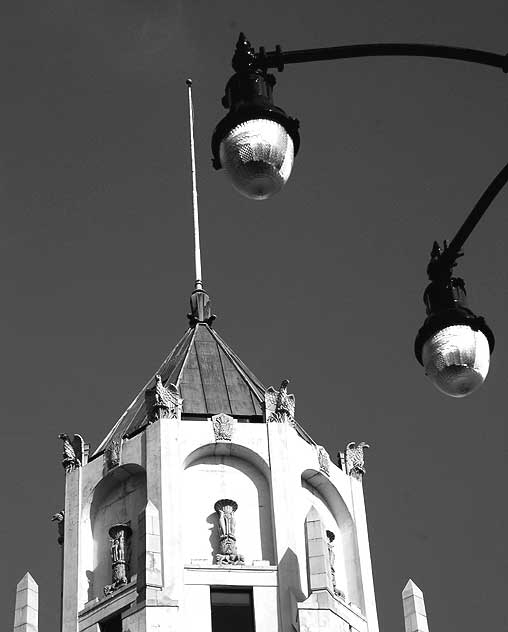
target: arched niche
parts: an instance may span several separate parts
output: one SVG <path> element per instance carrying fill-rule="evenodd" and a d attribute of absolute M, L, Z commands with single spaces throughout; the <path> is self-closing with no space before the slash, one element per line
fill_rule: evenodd
<path fill-rule="evenodd" d="M 344 592 L 348 602 L 352 602 L 364 610 L 364 602 L 359 561 L 359 557 L 354 520 L 343 498 L 327 476 L 317 470 L 307 469 L 302 473 L 303 517 L 303 523 L 312 508 L 318 513 L 326 530 L 333 532 L 335 539 L 333 543 L 335 558 L 335 565 L 337 589 Z"/>
<path fill-rule="evenodd" d="M 238 553 L 243 555 L 247 564 L 254 560 L 266 560 L 274 564 L 274 550 L 271 495 L 267 476 L 268 468 L 266 463 L 259 455 L 245 447 L 229 443 L 218 448 L 216 444 L 209 444 L 201 447 L 191 453 L 184 461 L 182 508 L 182 536 L 184 561 L 188 564 L 194 559 L 205 560 L 212 564 L 219 549 L 218 518 L 213 506 L 217 500 L 227 498 L 235 501 L 238 505 L 235 516 Z"/>
<path fill-rule="evenodd" d="M 112 525 L 119 524 L 128 524 L 133 532 L 129 540 L 129 572 L 130 578 L 137 573 L 138 541 L 139 537 L 138 528 L 138 517 L 141 511 L 145 508 L 147 500 L 146 473 L 143 468 L 135 464 L 126 464 L 114 469 L 98 483 L 94 490 L 91 498 L 89 514 L 89 531 L 91 539 L 89 546 L 88 566 L 85 570 L 88 580 L 88 591 L 87 600 L 97 597 L 103 597 L 103 588 L 112 582 L 111 563 L 111 546 L 109 530 Z"/>

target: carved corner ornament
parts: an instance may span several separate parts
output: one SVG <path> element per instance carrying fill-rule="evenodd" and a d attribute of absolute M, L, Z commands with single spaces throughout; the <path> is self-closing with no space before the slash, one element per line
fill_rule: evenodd
<path fill-rule="evenodd" d="M 109 533 L 111 546 L 112 583 L 104 587 L 104 595 L 107 596 L 124 586 L 129 582 L 130 539 L 132 531 L 128 524 L 116 524 L 109 529 Z"/>
<path fill-rule="evenodd" d="M 85 449 L 85 444 L 83 439 L 79 434 L 74 435 L 72 441 L 67 433 L 61 433 L 57 437 L 62 440 L 63 444 L 62 465 L 66 473 L 69 473 L 82 466 L 85 456 L 86 458 Z"/>
<path fill-rule="evenodd" d="M 104 462 L 106 470 L 108 471 L 120 465 L 121 460 L 122 444 L 121 438 L 120 440 L 112 440 L 107 446 L 104 453 Z"/>
<path fill-rule="evenodd" d="M 317 446 L 318 459 L 320 470 L 328 476 L 330 475 L 330 458 L 328 453 L 323 446 Z"/>
<path fill-rule="evenodd" d="M 365 461 L 364 450 L 370 447 L 368 444 L 362 441 L 358 445 L 354 442 L 347 443 L 345 454 L 346 473 L 360 480 L 365 473 Z"/>
<path fill-rule="evenodd" d="M 216 442 L 221 441 L 232 441 L 232 436 L 236 422 L 234 418 L 224 413 L 221 413 L 216 415 L 212 416 L 212 423 Z"/>
<path fill-rule="evenodd" d="M 278 391 L 271 387 L 268 388 L 265 393 L 265 417 L 267 422 L 273 422 L 282 423 L 287 422 L 293 425 L 295 421 L 294 415 L 295 411 L 295 398 L 293 394 L 288 394 L 287 389 L 290 380 L 284 379 L 281 384 Z"/>
<path fill-rule="evenodd" d="M 236 542 L 236 522 L 234 514 L 239 506 L 234 500 L 228 499 L 220 499 L 215 503 L 214 508 L 218 516 L 220 547 L 220 552 L 216 556 L 215 563 L 219 565 L 242 565 L 245 563 L 244 556 L 238 553 Z"/>
<path fill-rule="evenodd" d="M 152 423 L 161 419 L 180 419 L 183 399 L 180 396 L 178 390 L 175 385 L 171 384 L 164 386 L 160 375 L 155 375 L 155 385 L 151 388 L 146 389 L 145 394 L 145 405 L 148 422 Z"/>
<path fill-rule="evenodd" d="M 58 536 L 57 540 L 59 545 L 63 545 L 64 541 L 65 516 L 64 509 L 52 515 L 51 521 L 57 522 Z"/>

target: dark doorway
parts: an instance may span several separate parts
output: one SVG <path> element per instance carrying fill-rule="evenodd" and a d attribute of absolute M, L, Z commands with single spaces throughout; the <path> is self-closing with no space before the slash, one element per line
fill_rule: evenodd
<path fill-rule="evenodd" d="M 104 621 L 99 623 L 100 631 L 103 632 L 122 632 L 122 623 L 121 616 L 118 614 Z"/>
<path fill-rule="evenodd" d="M 212 625 L 212 632 L 255 632 L 253 607 L 252 590 L 243 588 L 238 589 L 216 588 L 211 588 L 211 603 Z"/>

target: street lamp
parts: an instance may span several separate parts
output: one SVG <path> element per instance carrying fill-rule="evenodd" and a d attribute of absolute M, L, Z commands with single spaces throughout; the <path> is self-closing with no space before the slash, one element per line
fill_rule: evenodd
<path fill-rule="evenodd" d="M 252 199 L 266 199 L 281 189 L 288 180 L 300 142 L 298 130 L 299 124 L 297 120 L 291 118 L 279 107 L 273 105 L 273 88 L 276 82 L 274 76 L 266 73 L 262 68 L 257 67 L 255 52 L 242 34 L 238 41 L 232 63 L 235 73 L 227 83 L 222 103 L 225 108 L 229 108 L 229 112 L 218 124 L 212 139 L 213 164 L 216 169 L 224 167 L 232 181 L 234 187 L 242 194 Z"/>
<path fill-rule="evenodd" d="M 279 46 L 270 53 L 262 47 L 256 53 L 242 32 L 237 43 L 232 65 L 235 73 L 228 81 L 222 103 L 229 111 L 216 127 L 212 139 L 213 166 L 218 169 L 224 168 L 238 191 L 250 199 L 266 199 L 281 189 L 287 181 L 300 143 L 298 122 L 273 103 L 274 76 L 267 73 L 268 68 L 284 69 L 284 64 L 372 56 L 418 56 L 460 60 L 499 68 L 508 73 L 508 56 L 478 50 L 429 44 L 407 44 L 403 43 L 365 44 L 282 52 Z M 451 276 L 464 243 L 493 200 L 508 180 L 507 164 L 487 188 L 449 245 L 445 243 L 442 249 L 435 242 L 427 270 L 430 282 L 424 294 L 427 316 L 415 339 L 415 354 L 430 380 L 441 392 L 454 397 L 462 397 L 474 391 L 486 378 L 494 345 L 494 335 L 483 318 L 475 315 L 467 305 L 464 280 Z"/>

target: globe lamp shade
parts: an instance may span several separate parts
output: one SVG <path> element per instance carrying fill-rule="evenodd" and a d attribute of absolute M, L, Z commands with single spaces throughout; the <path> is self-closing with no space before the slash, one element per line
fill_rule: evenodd
<path fill-rule="evenodd" d="M 447 395 L 458 398 L 466 396 L 478 388 L 484 381 L 488 373 L 490 361 L 490 349 L 488 339 L 482 331 L 473 329 L 468 325 L 460 324 L 446 327 L 436 332 L 424 343 L 422 348 L 421 359 L 427 376 L 437 389 Z"/>
<path fill-rule="evenodd" d="M 242 122 L 231 129 L 220 143 L 220 161 L 232 181 L 234 188 L 243 195 L 251 199 L 260 200 L 267 199 L 282 189 L 289 177 L 293 166 L 295 151 L 293 140 L 283 125 L 275 121 L 261 118 L 254 118 Z"/>

